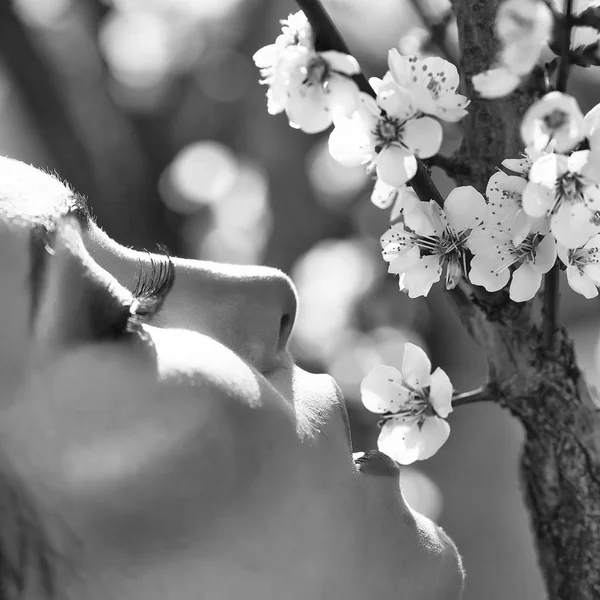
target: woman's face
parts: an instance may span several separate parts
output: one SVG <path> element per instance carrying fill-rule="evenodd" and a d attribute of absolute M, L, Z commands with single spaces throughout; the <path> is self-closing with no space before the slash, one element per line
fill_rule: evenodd
<path fill-rule="evenodd" d="M 0 160 L 0 411 L 0 448 L 37 503 L 58 558 L 54 558 L 61 598 L 136 600 L 247 599 L 456 600 L 463 584 L 459 558 L 451 541 L 439 528 L 407 507 L 399 491 L 396 467 L 379 455 L 354 464 L 345 406 L 336 384 L 327 376 L 309 374 L 296 367 L 286 349 L 296 309 L 296 293 L 288 278 L 277 270 L 173 259 L 175 281 L 166 298 L 173 274 L 164 259 L 118 246 L 77 210 L 55 219 L 76 204 L 69 190 L 54 178 L 16 161 Z M 137 307 L 130 290 L 141 267 L 143 292 Z"/>

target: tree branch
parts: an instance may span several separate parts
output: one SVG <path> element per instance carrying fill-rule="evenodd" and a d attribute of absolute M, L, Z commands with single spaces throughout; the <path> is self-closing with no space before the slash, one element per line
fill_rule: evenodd
<path fill-rule="evenodd" d="M 490 384 L 494 386 L 496 399 L 522 423 L 526 433 L 521 462 L 525 500 L 529 510 L 540 563 L 550 600 L 591 600 L 600 598 L 600 572 L 597 567 L 600 544 L 600 414 L 594 404 L 592 395 L 576 363 L 572 343 L 562 329 L 554 327 L 555 353 L 549 353 L 545 338 L 543 313 L 538 300 L 518 304 L 510 301 L 506 291 L 490 294 L 473 287 L 469 293 L 463 290 L 461 295 L 452 294 L 458 313 L 470 334 L 487 356 Z M 537 89 L 524 87 L 505 98 L 492 101 L 474 98 L 464 122 L 465 135 L 458 154 L 472 169 L 463 181 L 483 191 L 491 174 L 504 158 L 518 156 L 522 146 L 517 127 L 525 111 L 537 98 Z M 457 18 L 461 51 L 461 73 L 472 90 L 471 76 L 488 68 L 497 53 L 497 43 L 489 34 L 500 0 L 452 0 Z"/>

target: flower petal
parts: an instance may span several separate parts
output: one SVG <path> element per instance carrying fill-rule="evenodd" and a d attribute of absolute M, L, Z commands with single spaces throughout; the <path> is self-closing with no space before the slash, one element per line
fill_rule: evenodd
<path fill-rule="evenodd" d="M 569 157 L 561 154 L 549 153 L 538 158 L 533 164 L 529 172 L 529 180 L 545 187 L 550 190 L 554 191 L 557 179 L 566 173 L 569 168 Z"/>
<path fill-rule="evenodd" d="M 541 286 L 542 280 L 542 274 L 529 263 L 524 263 L 514 271 L 511 284 L 509 290 L 510 299 L 516 302 L 524 302 L 532 299 Z"/>
<path fill-rule="evenodd" d="M 551 230 L 558 242 L 570 248 L 577 248 L 586 243 L 589 238 L 598 233 L 598 229 L 593 220 L 593 212 L 582 202 L 573 203 L 563 202 L 556 212 L 551 218 Z"/>
<path fill-rule="evenodd" d="M 569 266 L 566 270 L 567 281 L 570 287 L 576 292 L 588 299 L 598 296 L 598 289 L 590 277 L 580 271 L 577 267 Z"/>
<path fill-rule="evenodd" d="M 555 238 L 551 235 L 546 235 L 538 244 L 535 250 L 535 257 L 533 263 L 536 270 L 540 273 L 544 274 L 550 270 L 556 262 L 557 252 Z"/>
<path fill-rule="evenodd" d="M 438 153 L 443 139 L 443 130 L 441 124 L 436 120 L 430 117 L 419 117 L 421 118 L 411 119 L 405 123 L 402 132 L 402 143 L 406 145 L 409 153 L 413 154 L 421 158 L 428 158 Z"/>
<path fill-rule="evenodd" d="M 433 456 L 448 439 L 450 432 L 450 426 L 445 420 L 435 416 L 426 418 L 421 427 L 414 421 L 403 423 L 395 419 L 388 420 L 382 428 L 378 441 L 378 449 L 383 452 L 401 464 L 406 465 L 418 460 L 424 460 Z"/>
<path fill-rule="evenodd" d="M 368 375 L 363 379 L 360 386 L 361 398 L 364 405 L 368 410 L 375 413 L 396 412 L 403 407 L 410 396 L 409 390 L 402 385 L 403 381 L 403 377 L 401 373 L 393 367 L 385 365 L 379 365 L 370 371 Z"/>
<path fill-rule="evenodd" d="M 359 114 L 356 111 L 351 118 L 337 120 L 334 128 L 329 137 L 329 152 L 336 162 L 348 167 L 356 167 L 369 161 L 372 155 L 373 149 L 372 139 L 369 132 Z"/>
<path fill-rule="evenodd" d="M 271 44 L 261 48 L 255 52 L 252 58 L 256 66 L 261 69 L 266 68 L 273 67 L 277 61 L 278 51 L 276 44 Z"/>
<path fill-rule="evenodd" d="M 508 282 L 510 278 L 510 272 L 508 268 L 498 268 L 497 263 L 491 261 L 488 257 L 483 254 L 477 254 L 471 261 L 469 275 L 469 279 L 472 284 L 484 287 L 487 291 L 492 292 L 502 289 Z"/>
<path fill-rule="evenodd" d="M 360 73 L 360 67 L 358 61 L 351 55 L 333 50 L 326 51 L 323 51 L 318 54 L 326 61 L 332 70 L 348 75 L 354 75 Z"/>
<path fill-rule="evenodd" d="M 475 90 L 480 96 L 491 99 L 503 97 L 513 92 L 521 84 L 521 78 L 508 70 L 507 68 L 500 66 L 480 73 L 472 77 L 472 83 Z"/>
<path fill-rule="evenodd" d="M 405 274 L 402 283 L 410 298 L 415 298 L 423 296 L 427 296 L 433 285 L 439 281 L 442 273 L 442 268 L 437 255 L 425 256 L 421 257 L 418 263 Z"/>
<path fill-rule="evenodd" d="M 415 389 L 422 389 L 430 385 L 431 364 L 427 355 L 423 349 L 407 341 L 405 348 L 402 369 L 402 374 L 406 382 Z"/>
<path fill-rule="evenodd" d="M 332 124 L 332 114 L 330 110 L 326 96 L 322 88 L 315 86 L 309 86 L 301 93 L 290 94 L 285 109 L 292 127 L 299 129 L 309 134 L 317 133 L 325 130 Z"/>
<path fill-rule="evenodd" d="M 406 465 L 410 464 L 418 460 L 421 452 L 420 447 L 411 434 L 414 430 L 419 431 L 418 424 L 415 419 L 411 419 L 391 418 L 384 423 L 377 441 L 377 445 L 379 450 L 401 464 Z M 410 446 L 405 442 L 408 435 L 409 436 Z"/>
<path fill-rule="evenodd" d="M 400 187 L 415 176 L 417 169 L 417 163 L 415 157 L 409 154 L 402 148 L 396 144 L 392 144 L 382 149 L 376 157 L 375 161 L 378 177 L 382 179 L 385 183 L 394 187 Z"/>
<path fill-rule="evenodd" d="M 553 191 L 539 184 L 530 181 L 524 189 L 522 198 L 523 208 L 526 214 L 531 217 L 538 218 L 546 216 L 555 203 L 556 199 Z"/>
<path fill-rule="evenodd" d="M 394 274 L 404 273 L 418 266 L 420 258 L 420 252 L 418 246 L 414 246 L 399 254 L 391 260 L 389 262 L 388 272 Z"/>
<path fill-rule="evenodd" d="M 450 434 L 450 426 L 444 419 L 435 416 L 426 418 L 423 424 L 418 438 L 418 442 L 420 449 L 418 460 L 425 460 L 433 456 L 447 440 Z M 407 436 L 407 444 L 413 442 L 411 438 L 416 437 L 413 429 L 410 436 Z"/>
<path fill-rule="evenodd" d="M 390 116 L 402 121 L 406 120 L 413 116 L 416 112 L 415 100 L 413 95 L 409 90 L 402 88 L 392 81 L 385 82 L 385 79 L 383 83 L 379 88 L 377 98 L 377 104 Z"/>
<path fill-rule="evenodd" d="M 327 87 L 325 93 L 325 97 L 333 119 L 336 120 L 338 115 L 349 118 L 359 105 L 359 89 L 355 82 L 350 78 L 340 75 L 333 74 L 327 82 Z"/>
<path fill-rule="evenodd" d="M 453 387 L 449 378 L 445 371 L 439 367 L 431 374 L 430 381 L 430 388 L 429 401 L 438 416 L 445 418 L 453 411 L 452 402 Z"/>
<path fill-rule="evenodd" d="M 405 186 L 396 187 L 388 185 L 380 179 L 376 179 L 371 198 L 371 202 L 377 207 L 381 209 L 386 209 L 392 206 L 405 187 Z"/>
<path fill-rule="evenodd" d="M 445 228 L 442 209 L 434 200 L 427 202 L 420 202 L 414 205 L 412 210 L 405 214 L 405 225 L 417 234 L 422 236 L 439 237 L 444 232 Z"/>
<path fill-rule="evenodd" d="M 473 229 L 482 223 L 486 212 L 486 203 L 484 198 L 473 186 L 461 186 L 452 190 L 444 203 L 444 211 L 452 228 L 456 231 L 461 232 L 469 229 Z"/>

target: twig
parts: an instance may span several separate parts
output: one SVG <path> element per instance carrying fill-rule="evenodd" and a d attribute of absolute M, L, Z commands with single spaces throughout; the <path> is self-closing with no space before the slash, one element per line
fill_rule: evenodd
<path fill-rule="evenodd" d="M 458 175 L 467 175 L 470 173 L 470 169 L 466 162 L 456 157 L 449 157 L 439 154 L 437 154 L 432 157 L 424 160 L 424 164 L 428 167 L 437 167 L 441 169 L 450 177 L 455 177 Z"/>
<path fill-rule="evenodd" d="M 461 406 L 478 402 L 490 402 L 495 400 L 488 386 L 483 386 L 473 390 L 459 394 L 454 395 L 452 399 L 452 406 L 454 407 Z"/>
<path fill-rule="evenodd" d="M 545 277 L 545 281 L 543 301 L 544 327 L 543 332 L 544 344 L 548 351 L 553 354 L 557 351 L 557 326 L 560 294 L 560 268 L 557 262 Z M 572 16 L 573 0 L 565 0 L 565 11 L 562 46 L 562 53 L 558 69 L 556 89 L 561 92 L 566 92 L 571 63 L 570 58 L 570 50 L 571 34 L 573 23 Z"/>
<path fill-rule="evenodd" d="M 557 90 L 561 92 L 565 92 L 567 87 L 568 80 L 571 63 L 570 62 L 570 54 L 571 34 L 573 23 L 572 14 L 573 4 L 573 0 L 565 0 L 565 11 L 562 46 L 562 52 L 557 79 Z"/>
<path fill-rule="evenodd" d="M 323 6 L 320 0 L 296 0 L 298 5 L 303 11 L 315 32 L 315 45 L 318 50 L 335 50 L 350 54 L 348 47 Z M 433 182 L 425 165 L 417 158 L 417 174 L 408 182 L 412 187 L 420 200 L 425 201 L 433 200 L 442 207 L 445 200 Z M 354 77 L 360 90 L 374 97 L 377 96 L 362 72 Z"/>

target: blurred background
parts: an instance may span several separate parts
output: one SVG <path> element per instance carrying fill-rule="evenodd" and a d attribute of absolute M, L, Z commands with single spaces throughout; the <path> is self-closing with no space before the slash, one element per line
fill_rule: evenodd
<path fill-rule="evenodd" d="M 150 249 L 163 242 L 174 255 L 236 263 L 261 263 L 281 268 L 292 276 L 299 289 L 301 307 L 292 344 L 294 353 L 305 368 L 333 373 L 347 396 L 356 452 L 376 447 L 376 417 L 362 408 L 358 392 L 360 380 L 377 364 L 401 365 L 404 342 L 411 340 L 427 348 L 433 363 L 447 370 L 458 392 L 478 386 L 485 380 L 485 363 L 454 317 L 438 287 L 426 300 L 411 300 L 399 292 L 396 278 L 387 277 L 377 240 L 388 226 L 389 214 L 374 207 L 369 200 L 373 182 L 362 170 L 339 167 L 327 154 L 327 132 L 312 137 L 290 128 L 284 116 L 270 117 L 252 54 L 276 38 L 280 20 L 298 9 L 284 0 L 0 0 L 0 153 L 52 170 L 87 196 L 101 226 L 121 244 Z M 458 409 L 450 418 L 452 436 L 439 455 L 403 471 L 403 491 L 414 507 L 440 521 L 459 546 L 467 572 L 466 600 L 540 599 L 544 597 L 526 514 L 520 496 L 517 467 L 521 432 L 519 425 L 496 406 L 474 405 Z M 425 25 L 446 20 L 450 6 L 446 0 L 329 0 L 324 2 L 368 76 L 384 74 L 388 48 L 397 47 L 403 52 L 441 53 L 430 40 Z M 563 317 L 576 339 L 579 356 L 593 383 L 597 383 L 598 302 L 577 298 L 563 287 Z M 585 112 L 600 99 L 596 72 L 574 73 L 572 86 Z M 460 143 L 460 127 L 451 124 L 446 129 L 443 153 L 450 153 Z M 456 60 L 456 38 L 450 17 L 445 40 L 445 58 Z M 434 177 L 445 194 L 452 182 L 434 169 Z"/>

